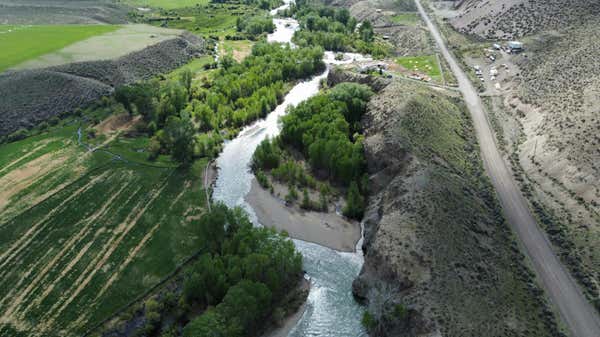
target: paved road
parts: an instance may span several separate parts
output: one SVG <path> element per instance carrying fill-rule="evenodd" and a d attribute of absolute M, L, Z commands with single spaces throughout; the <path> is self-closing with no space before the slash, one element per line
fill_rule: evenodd
<path fill-rule="evenodd" d="M 578 286 L 553 252 L 550 243 L 545 234 L 538 226 L 527 205 L 510 171 L 507 167 L 497 148 L 492 131 L 485 114 L 482 103 L 475 89 L 453 56 L 448 50 L 443 39 L 436 26 L 430 21 L 419 0 L 414 0 L 420 13 L 432 34 L 442 54 L 449 64 L 458 81 L 460 89 L 472 116 L 481 150 L 485 168 L 497 192 L 506 217 L 515 231 L 532 263 L 534 269 L 546 292 L 558 309 L 573 337 L 600 337 L 600 317 L 589 302 L 585 298 Z"/>

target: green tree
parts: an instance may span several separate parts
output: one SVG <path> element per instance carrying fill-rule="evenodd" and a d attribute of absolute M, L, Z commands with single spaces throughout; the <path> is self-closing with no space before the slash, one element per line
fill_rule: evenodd
<path fill-rule="evenodd" d="M 301 205 L 302 208 L 308 210 L 312 208 L 312 203 L 309 196 L 308 190 L 305 187 L 303 190 L 303 199 Z"/>
<path fill-rule="evenodd" d="M 176 116 L 170 116 L 167 120 L 165 127 L 165 132 L 170 151 L 174 159 L 184 164 L 189 164 L 191 161 L 193 153 L 193 140 L 194 132 L 192 123 L 187 119 L 183 119 Z"/>
<path fill-rule="evenodd" d="M 188 96 L 191 92 L 191 87 L 193 76 L 193 72 L 189 69 L 185 69 L 180 73 L 179 80 L 181 84 L 186 90 L 188 94 Z"/>
<path fill-rule="evenodd" d="M 364 20 L 366 21 L 363 21 L 361 25 L 360 24 L 359 32 L 361 40 L 365 41 L 366 42 L 372 42 L 374 38 L 374 33 L 372 25 L 369 20 Z"/>
<path fill-rule="evenodd" d="M 185 326 L 183 334 L 184 337 L 236 337 L 236 335 L 230 334 L 225 318 L 214 308 L 211 308 L 206 310 L 203 314 L 198 317 Z"/>
<path fill-rule="evenodd" d="M 348 190 L 346 201 L 346 205 L 343 211 L 344 215 L 350 218 L 358 220 L 362 219 L 364 212 L 365 207 L 364 200 L 363 196 L 361 195 L 356 182 L 352 181 Z"/>

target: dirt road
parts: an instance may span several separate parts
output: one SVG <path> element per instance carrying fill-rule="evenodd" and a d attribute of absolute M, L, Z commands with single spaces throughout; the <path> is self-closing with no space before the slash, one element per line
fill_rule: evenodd
<path fill-rule="evenodd" d="M 538 226 L 527 205 L 510 171 L 502 158 L 495 142 L 492 130 L 487 120 L 482 103 L 474 87 L 451 53 L 447 49 L 445 42 L 437 28 L 428 17 L 419 0 L 415 0 L 418 9 L 428 27 L 440 50 L 456 77 L 461 91 L 472 116 L 478 140 L 480 145 L 485 168 L 496 190 L 503 208 L 505 216 L 512 226 L 532 264 L 537 276 L 549 297 L 558 309 L 562 318 L 569 329 L 573 337 L 600 337 L 600 317 L 589 302 L 585 298 L 578 286 L 553 252 L 551 245 L 545 234 Z"/>

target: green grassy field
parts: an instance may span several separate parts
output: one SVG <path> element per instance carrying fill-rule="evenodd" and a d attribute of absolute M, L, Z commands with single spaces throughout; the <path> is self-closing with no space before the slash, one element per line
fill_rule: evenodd
<path fill-rule="evenodd" d="M 209 0 L 124 0 L 123 2 L 129 5 L 139 7 L 154 7 L 158 8 L 171 9 L 187 7 L 193 7 L 197 5 L 205 5 L 209 3 Z"/>
<path fill-rule="evenodd" d="M 421 22 L 421 20 L 420 16 L 416 13 L 400 13 L 395 15 L 390 18 L 392 22 L 399 24 L 401 24 L 413 26 L 420 22 Z"/>
<path fill-rule="evenodd" d="M 0 336 L 33 336 L 78 335 L 105 318 L 157 283 L 197 249 L 197 242 L 189 226 L 190 220 L 202 213 L 206 204 L 202 181 L 188 170 L 180 169 L 166 156 L 149 163 L 145 152 L 147 137 L 129 138 L 119 136 L 104 148 L 126 160 L 114 160 L 113 155 L 102 151 L 90 152 L 78 145 L 76 133 L 79 124 L 71 120 L 42 134 L 13 143 L 0 145 L 0 274 Z"/>
<path fill-rule="evenodd" d="M 230 55 L 239 62 L 240 62 L 247 56 L 251 53 L 254 42 L 247 40 L 225 40 L 221 42 L 219 51 L 222 56 L 226 54 Z"/>
<path fill-rule="evenodd" d="M 214 57 L 210 55 L 205 55 L 207 56 L 202 56 L 194 59 L 187 64 L 177 69 L 166 75 L 167 78 L 174 79 L 178 79 L 182 72 L 187 70 L 191 71 L 196 77 L 206 71 L 204 68 L 205 65 L 214 62 Z"/>
<path fill-rule="evenodd" d="M 41 25 L 39 26 L 0 26 L 0 46 L 2 46 L 2 51 L 0 54 L 0 71 L 3 71 L 22 62 L 60 49 L 75 42 L 83 40 L 93 36 L 102 34 L 113 31 L 121 27 L 117 25 Z"/>
<path fill-rule="evenodd" d="M 441 73 L 439 67 L 436 56 L 434 55 L 427 55 L 429 56 L 406 57 L 401 57 L 396 60 L 397 63 L 403 67 L 411 71 L 419 72 L 427 75 L 434 79 L 438 79 L 441 77 Z"/>
<path fill-rule="evenodd" d="M 223 37 L 227 35 L 234 35 L 237 33 L 236 26 L 236 19 L 244 15 L 257 14 L 263 14 L 267 11 L 257 9 L 257 8 L 241 4 L 212 4 L 196 8 L 183 8 L 161 13 L 160 17 L 168 16 L 172 19 L 167 22 L 168 28 L 184 29 L 199 35 L 207 35 Z M 153 21 L 152 24 L 157 25 L 162 25 L 164 21 Z"/>

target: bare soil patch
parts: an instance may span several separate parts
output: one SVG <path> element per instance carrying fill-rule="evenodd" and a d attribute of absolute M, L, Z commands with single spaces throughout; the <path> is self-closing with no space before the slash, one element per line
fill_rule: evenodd
<path fill-rule="evenodd" d="M 253 208 L 257 216 L 260 223 L 267 227 L 275 228 L 278 230 L 285 230 L 293 238 L 315 243 L 340 251 L 353 252 L 357 242 L 360 238 L 360 226 L 357 222 L 349 221 L 332 211 L 326 213 L 300 210 L 296 208 L 287 207 L 282 200 L 278 199 L 260 186 L 256 180 L 253 180 L 251 190 L 247 195 L 246 200 Z"/>

